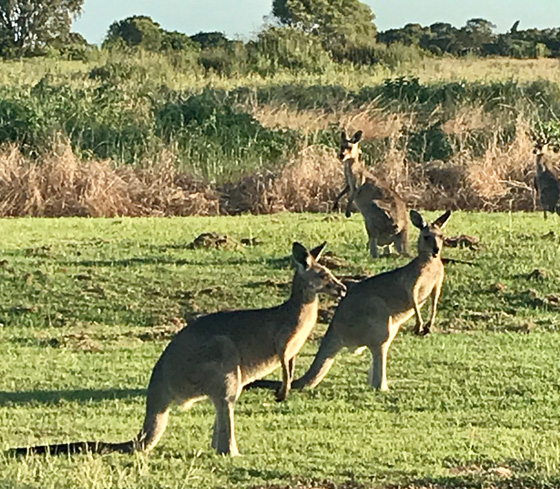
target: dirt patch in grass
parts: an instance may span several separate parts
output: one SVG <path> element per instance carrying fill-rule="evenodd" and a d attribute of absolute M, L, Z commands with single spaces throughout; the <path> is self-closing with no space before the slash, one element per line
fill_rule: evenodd
<path fill-rule="evenodd" d="M 233 250 L 241 248 L 241 243 L 229 236 L 214 232 L 209 232 L 198 235 L 191 243 L 187 245 L 187 249 L 222 249 Z"/>
<path fill-rule="evenodd" d="M 477 250 L 479 246 L 480 241 L 479 237 L 464 235 L 465 234 L 457 236 L 444 238 L 444 246 L 452 248 L 466 248 L 474 250 Z"/>

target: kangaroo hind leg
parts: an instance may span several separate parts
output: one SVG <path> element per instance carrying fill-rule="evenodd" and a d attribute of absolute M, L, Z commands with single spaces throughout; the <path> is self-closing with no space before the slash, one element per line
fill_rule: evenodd
<path fill-rule="evenodd" d="M 398 328 L 392 327 L 391 317 L 388 317 L 383 328 L 387 327 L 387 334 L 377 338 L 368 345 L 372 354 L 372 363 L 368 378 L 368 383 L 375 388 L 384 391 L 388 390 L 387 373 L 387 358 L 389 348 Z"/>
<path fill-rule="evenodd" d="M 402 229 L 395 237 L 395 241 L 394 242 L 396 251 L 401 255 L 405 255 L 405 256 L 409 254 L 408 249 L 408 234 L 406 229 Z"/>
<path fill-rule="evenodd" d="M 212 439 L 212 447 L 220 454 L 227 454 L 231 456 L 238 456 L 239 452 L 236 441 L 235 435 L 234 412 L 234 405 L 242 390 L 241 374 L 238 368 L 236 371 L 226 374 L 222 384 L 210 397 L 215 407 L 216 415 Z"/>

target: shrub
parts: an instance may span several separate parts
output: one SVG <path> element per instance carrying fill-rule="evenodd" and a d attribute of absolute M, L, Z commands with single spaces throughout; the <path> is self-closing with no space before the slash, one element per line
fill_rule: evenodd
<path fill-rule="evenodd" d="M 299 29 L 288 27 L 270 27 L 260 32 L 256 42 L 252 43 L 250 48 L 253 55 L 253 61 L 252 65 L 256 71 L 263 75 L 271 74 L 281 70 L 288 70 L 311 73 L 322 73 L 334 62 L 322 46 L 318 38 Z"/>
<path fill-rule="evenodd" d="M 199 95 L 179 94 L 175 100 L 169 101 L 159 109 L 156 115 L 156 133 L 168 144 L 174 145 L 187 161 L 198 162 L 196 169 L 206 176 L 221 174 L 222 177 L 238 174 L 261 167 L 275 167 L 282 156 L 289 154 L 297 149 L 298 138 L 294 131 L 276 131 L 265 128 L 250 114 L 236 111 L 223 99 L 224 95 L 214 91 L 208 90 Z"/>
<path fill-rule="evenodd" d="M 248 60 L 248 54 L 243 42 L 232 41 L 225 45 L 220 45 L 207 48 L 201 51 L 199 58 L 199 62 L 207 72 L 213 72 L 221 76 L 230 76 L 247 73 L 248 68 L 247 64 Z"/>
<path fill-rule="evenodd" d="M 421 162 L 425 162 L 433 160 L 441 160 L 446 161 L 450 159 L 453 154 L 453 151 L 448 137 L 442 129 L 440 121 L 426 128 L 411 132 L 405 135 L 407 142 L 406 146 L 408 158 L 414 161 Z"/>

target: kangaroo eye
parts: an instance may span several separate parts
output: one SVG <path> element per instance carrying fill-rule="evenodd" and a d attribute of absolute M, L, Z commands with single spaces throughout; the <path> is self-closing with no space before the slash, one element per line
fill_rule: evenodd
<path fill-rule="evenodd" d="M 424 240 L 428 240 L 429 237 L 426 235 L 425 237 L 424 235 Z"/>

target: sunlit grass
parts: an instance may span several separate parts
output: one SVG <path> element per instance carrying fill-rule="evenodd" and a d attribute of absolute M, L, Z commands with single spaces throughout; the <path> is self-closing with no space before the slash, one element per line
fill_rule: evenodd
<path fill-rule="evenodd" d="M 273 484 L 303 486 L 330 480 L 342 487 L 347 480 L 372 488 L 394 483 L 454 487 L 553 487 L 558 480 L 560 459 L 558 437 L 560 323 L 556 303 L 560 280 L 555 264 L 560 257 L 557 217 L 545 222 L 540 214 L 501 214 L 455 213 L 446 229 L 447 235 L 474 234 L 482 240 L 479 251 L 445 249 L 444 255 L 470 261 L 475 265 L 449 265 L 435 333 L 426 339 L 413 336 L 408 326 L 399 334 L 389 355 L 389 393 L 372 392 L 366 385 L 370 356 L 341 353 L 325 381 L 313 391 L 294 392 L 286 403 L 276 404 L 270 391 L 244 392 L 236 409 L 238 442 L 243 455 L 235 460 L 215 455 L 209 445 L 214 408 L 205 402 L 185 413 L 174 408 L 168 430 L 153 454 L 14 458 L 0 453 L 0 488 L 175 488 L 250 487 Z M 228 218 L 1 220 L 0 321 L 0 450 L 36 443 L 88 440 L 126 440 L 138 431 L 143 415 L 145 389 L 152 367 L 180 320 L 195 313 L 278 304 L 286 297 L 291 273 L 286 256 L 294 239 L 310 246 L 327 239 L 331 251 L 349 261 L 337 274 L 374 273 L 406 262 L 405 258 L 368 259 L 361 218 L 325 220 L 323 215 L 284 215 Z M 185 245 L 205 231 L 220 231 L 236 239 L 255 236 L 262 244 L 228 250 L 190 250 Z M 316 339 L 306 345 L 296 369 L 301 373 L 309 364 L 318 345 Z"/>

